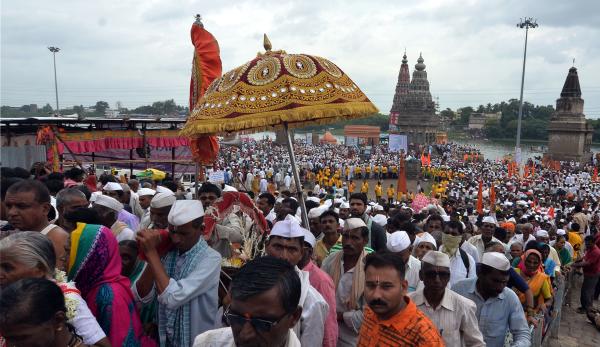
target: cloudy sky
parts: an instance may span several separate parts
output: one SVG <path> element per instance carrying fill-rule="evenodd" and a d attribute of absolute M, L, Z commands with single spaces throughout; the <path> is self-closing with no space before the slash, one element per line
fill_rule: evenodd
<path fill-rule="evenodd" d="M 519 97 L 524 31 L 515 27 L 521 16 L 536 17 L 540 26 L 530 32 L 526 76 L 525 99 L 536 104 L 554 104 L 573 59 L 579 71 L 587 117 L 600 118 L 600 2 L 573 0 L 483 0 L 479 1 L 427 0 L 412 1 L 388 0 L 350 1 L 268 0 L 210 1 L 170 0 L 32 1 L 1 1 L 1 104 L 15 106 L 33 103 L 54 105 L 54 85 L 51 54 L 46 47 L 57 46 L 62 49 L 57 55 L 60 106 L 92 105 L 99 100 L 108 101 L 112 107 L 117 101 L 130 108 L 173 97 L 179 105 L 187 102 L 193 48 L 188 34 L 196 12 L 201 14 L 206 28 L 214 34 L 220 45 L 224 72 L 249 60 L 262 48 L 262 34 L 267 32 L 275 49 L 284 49 L 290 53 L 304 53 L 325 56 L 338 64 L 366 93 L 383 113 L 389 113 L 403 52 L 406 47 L 411 72 L 419 53 L 423 53 L 434 97 L 438 97 L 441 108 L 492 103 Z"/>

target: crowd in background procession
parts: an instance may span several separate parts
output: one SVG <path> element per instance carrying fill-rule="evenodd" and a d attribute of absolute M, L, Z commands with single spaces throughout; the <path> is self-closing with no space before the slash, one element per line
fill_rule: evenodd
<path fill-rule="evenodd" d="M 416 190 L 403 192 L 379 182 L 370 188 L 368 180 L 398 179 L 401 174 L 398 154 L 376 145 L 367 157 L 346 146 L 295 144 L 301 179 L 306 195 L 309 225 L 302 225 L 300 208 L 285 149 L 268 141 L 249 141 L 239 147 L 224 147 L 215 168 L 225 169 L 224 184 L 203 183 L 195 197 L 170 176 L 161 181 L 141 180 L 73 168 L 59 174 L 38 163 L 30 170 L 2 167 L 0 243 L 0 332 L 2 345 L 83 346 L 379 346 L 505 346 L 530 346 L 532 326 L 544 326 L 558 309 L 553 305 L 558 281 L 582 281 L 579 311 L 593 320 L 599 320 L 594 304 L 600 294 L 600 185 L 593 164 L 564 163 L 559 167 L 531 159 L 520 171 L 509 161 L 485 161 L 474 148 L 452 145 L 437 145 L 409 152 L 404 159 L 423 163 Z"/>

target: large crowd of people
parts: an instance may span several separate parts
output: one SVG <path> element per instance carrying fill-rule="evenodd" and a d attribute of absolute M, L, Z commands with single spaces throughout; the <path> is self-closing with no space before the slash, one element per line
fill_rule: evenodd
<path fill-rule="evenodd" d="M 547 327 L 558 309 L 555 303 L 559 285 L 581 282 L 580 303 L 575 303 L 567 293 L 563 305 L 578 304 L 578 312 L 600 322 L 593 302 L 600 296 L 600 186 L 593 163 L 552 165 L 532 159 L 516 171 L 510 160 L 484 160 L 476 149 L 452 144 L 427 146 L 408 153 L 404 160 L 424 162 L 415 191 L 398 192 L 393 186 L 382 187 L 385 179 L 397 179 L 401 172 L 398 153 L 388 152 L 386 145 L 374 146 L 367 157 L 346 146 L 295 144 L 309 224 L 302 224 L 300 203 L 285 149 L 268 141 L 248 141 L 237 147 L 223 147 L 215 167 L 225 170 L 224 182 L 203 182 L 196 197 L 171 176 L 159 181 L 96 172 L 76 167 L 58 173 L 39 163 L 30 169 L 1 168 L 0 263 L 0 346 L 298 346 L 531 346 L 531 327 Z M 381 181 L 369 188 L 368 179 Z"/>

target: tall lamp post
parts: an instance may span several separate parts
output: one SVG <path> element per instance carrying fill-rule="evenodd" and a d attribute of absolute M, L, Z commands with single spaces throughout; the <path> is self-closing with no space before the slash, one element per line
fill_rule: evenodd
<path fill-rule="evenodd" d="M 57 82 L 56 65 L 56 61 L 55 57 L 56 53 L 60 51 L 60 48 L 51 46 L 47 48 L 53 53 L 54 73 L 55 90 L 56 104 L 56 110 L 55 114 L 59 114 L 59 103 L 58 99 Z"/>
<path fill-rule="evenodd" d="M 522 110 L 523 112 L 523 96 L 524 82 L 526 61 L 527 49 L 528 32 L 529 28 L 534 28 L 539 27 L 535 20 L 530 17 L 529 18 L 521 19 L 520 23 L 517 24 L 517 27 L 526 29 L 523 64 L 520 94 L 520 99 L 518 116 L 517 135 L 516 139 L 515 156 L 515 160 L 519 166 L 521 162 L 521 148 L 520 144 L 521 136 Z"/>

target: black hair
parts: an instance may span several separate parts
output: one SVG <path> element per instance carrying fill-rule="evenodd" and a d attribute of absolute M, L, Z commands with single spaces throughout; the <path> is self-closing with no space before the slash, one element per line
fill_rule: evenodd
<path fill-rule="evenodd" d="M 253 259 L 247 263 L 233 276 L 231 284 L 231 294 L 233 300 L 239 300 L 243 301 L 261 294 L 275 287 L 278 287 L 278 298 L 280 298 L 283 309 L 288 314 L 293 313 L 298 307 L 301 291 L 301 284 L 300 279 L 293 266 L 287 261 L 271 256 L 266 256 Z"/>
<path fill-rule="evenodd" d="M 575 213 L 582 212 L 583 207 L 582 206 L 581 204 L 576 204 L 574 208 L 574 211 Z"/>
<path fill-rule="evenodd" d="M 541 243 L 536 241 L 531 241 L 527 243 L 525 248 L 524 251 L 529 251 L 527 250 L 533 249 L 539 251 L 541 250 L 541 246 L 540 248 Z"/>
<path fill-rule="evenodd" d="M 375 252 L 377 253 L 372 253 L 366 256 L 364 268 L 365 272 L 369 266 L 376 268 L 389 267 L 393 267 L 398 273 L 399 277 L 403 280 L 405 277 L 405 264 L 401 257 L 391 252 Z"/>
<path fill-rule="evenodd" d="M 328 216 L 329 216 L 333 217 L 339 224 L 339 216 L 335 211 L 331 210 L 326 210 L 320 215 L 319 220 L 320 221 L 324 218 Z"/>
<path fill-rule="evenodd" d="M 99 180 L 103 186 L 110 182 L 117 182 L 116 178 L 112 175 L 108 174 L 102 174 L 101 176 L 100 174 Z"/>
<path fill-rule="evenodd" d="M 162 181 L 161 185 L 169 189 L 174 192 L 177 192 L 178 187 L 176 183 L 172 180 L 165 180 L 163 181 Z M 220 196 L 220 193 L 219 195 L 216 196 Z M 198 191 L 201 192 L 201 191 L 202 190 Z"/>
<path fill-rule="evenodd" d="M 388 223 L 392 225 L 395 228 L 400 228 L 401 225 L 406 222 L 410 222 L 411 217 L 409 212 L 407 211 L 400 210 L 395 214 L 394 215 Z"/>
<path fill-rule="evenodd" d="M 123 246 L 129 248 L 133 250 L 137 253 L 139 249 L 138 244 L 136 241 L 132 240 L 121 240 L 118 245 L 121 246 Z"/>
<path fill-rule="evenodd" d="M 24 179 L 28 179 L 31 177 L 31 173 L 27 170 L 21 167 L 16 167 L 12 169 L 13 177 L 15 177 Z"/>
<path fill-rule="evenodd" d="M 23 180 L 23 179 L 15 177 L 3 177 L 0 184 L 0 197 L 3 202 L 6 194 L 10 186 L 19 182 Z"/>
<path fill-rule="evenodd" d="M 191 225 L 192 227 L 197 229 L 202 227 L 203 223 L 204 216 L 203 216 L 196 218 L 191 221 Z"/>
<path fill-rule="evenodd" d="M 592 235 L 589 235 L 584 238 L 584 242 L 590 242 L 594 243 L 595 239 L 596 238 Z"/>
<path fill-rule="evenodd" d="M 30 325 L 37 325 L 45 323 L 52 319 L 57 312 L 61 311 L 66 312 L 64 295 L 59 287 L 52 281 L 42 278 L 27 278 L 15 282 L 4 288 L 0 293 L 0 327 L 4 328 L 9 324 L 14 326 L 23 324 Z"/>
<path fill-rule="evenodd" d="M 74 180 L 79 177 L 83 175 L 84 175 L 85 172 L 81 169 L 76 167 L 74 167 L 69 170 L 65 172 L 65 177 Z"/>
<path fill-rule="evenodd" d="M 29 179 L 25 180 L 22 180 L 12 185 L 8 188 L 7 193 L 15 194 L 16 193 L 33 192 L 35 196 L 35 200 L 39 203 L 51 203 L 50 194 L 48 188 L 43 184 L 36 180 Z"/>
<path fill-rule="evenodd" d="M 464 233 L 464 229 L 462 223 L 459 223 L 461 222 L 451 220 L 451 221 L 446 222 L 446 227 L 452 229 L 456 229 L 458 230 L 460 234 L 462 234 Z"/>
<path fill-rule="evenodd" d="M 85 196 L 88 201 L 90 200 L 92 193 L 89 188 L 85 185 L 78 185 L 74 187 L 74 188 L 79 190 L 84 193 Z"/>
<path fill-rule="evenodd" d="M 14 169 L 9 167 L 0 167 L 0 177 L 4 179 L 4 178 L 15 177 Z"/>
<path fill-rule="evenodd" d="M 46 177 L 47 180 L 55 180 L 64 181 L 64 175 L 61 173 L 57 172 L 53 172 L 49 174 Z"/>
<path fill-rule="evenodd" d="M 430 221 L 438 221 L 442 224 L 442 228 L 444 224 L 444 219 L 438 214 L 431 214 L 433 215 L 429 215 L 425 224 L 428 225 Z"/>
<path fill-rule="evenodd" d="M 70 222 L 75 223 L 77 222 L 89 224 L 102 225 L 101 219 L 97 211 L 93 209 L 89 208 L 78 208 L 63 215 L 64 219 Z"/>
<path fill-rule="evenodd" d="M 571 225 L 571 229 L 577 232 L 580 230 L 580 225 L 577 223 L 572 223 Z"/>
<path fill-rule="evenodd" d="M 496 227 L 494 232 L 493 235 L 496 238 L 500 240 L 505 240 L 507 235 L 507 233 L 506 229 L 500 227 Z"/>
<path fill-rule="evenodd" d="M 317 208 L 321 205 L 320 204 L 314 201 L 310 200 L 309 201 L 305 201 L 305 205 L 308 213 L 311 209 L 315 208 Z"/>
<path fill-rule="evenodd" d="M 290 198 L 285 198 L 282 202 L 282 204 L 288 204 L 291 210 L 292 210 L 292 214 L 296 214 L 297 211 L 299 207 L 297 200 Z"/>
<path fill-rule="evenodd" d="M 214 193 L 217 197 L 221 197 L 221 189 L 217 186 L 216 185 L 209 182 L 204 182 L 198 191 L 198 195 L 202 194 L 203 193 Z"/>
<path fill-rule="evenodd" d="M 352 195 L 351 193 L 349 200 L 347 201 L 350 201 L 354 199 L 360 200 L 364 203 L 363 204 L 367 205 L 367 201 L 368 201 L 366 194 L 362 193 L 353 193 Z"/>
<path fill-rule="evenodd" d="M 268 193 L 261 193 L 258 198 L 261 199 L 266 199 L 268 204 L 271 206 L 274 206 L 276 201 L 276 199 L 272 194 Z"/>
<path fill-rule="evenodd" d="M 55 179 L 48 179 L 44 182 L 51 195 L 55 195 L 61 190 L 64 188 L 64 181 Z"/>
<path fill-rule="evenodd" d="M 404 231 L 409 235 L 416 235 L 416 231 L 417 231 L 415 224 L 409 221 L 406 221 L 399 224 L 399 230 L 403 230 Z"/>

